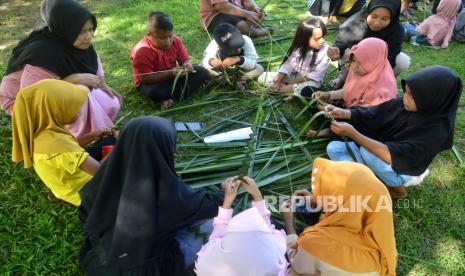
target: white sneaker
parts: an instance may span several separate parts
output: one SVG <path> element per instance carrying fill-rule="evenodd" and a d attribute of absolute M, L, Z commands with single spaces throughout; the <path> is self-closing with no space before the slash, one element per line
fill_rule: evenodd
<path fill-rule="evenodd" d="M 426 169 L 425 172 L 418 176 L 414 176 L 408 181 L 403 184 L 405 187 L 414 186 L 421 184 L 424 179 L 429 173 L 429 169 Z"/>

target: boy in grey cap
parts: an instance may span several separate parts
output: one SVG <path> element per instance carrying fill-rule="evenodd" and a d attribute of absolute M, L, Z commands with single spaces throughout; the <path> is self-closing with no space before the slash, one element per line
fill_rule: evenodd
<path fill-rule="evenodd" d="M 257 79 L 264 70 L 262 66 L 257 63 L 258 57 L 252 40 L 247 36 L 241 34 L 237 28 L 227 22 L 219 25 L 214 31 L 214 38 L 210 43 L 204 52 L 203 65 L 208 71 L 211 76 L 218 76 L 226 69 L 231 69 L 236 68 L 240 75 L 239 79 L 236 83 L 236 87 L 239 90 L 243 90 L 247 89 L 245 81 L 249 79 Z"/>

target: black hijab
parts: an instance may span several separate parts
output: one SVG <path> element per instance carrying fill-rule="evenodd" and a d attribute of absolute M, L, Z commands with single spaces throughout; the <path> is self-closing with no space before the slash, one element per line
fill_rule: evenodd
<path fill-rule="evenodd" d="M 6 75 L 22 69 L 27 64 L 44 68 L 56 74 L 61 78 L 77 73 L 87 73 L 96 74 L 97 70 L 97 55 L 92 45 L 87 49 L 83 50 L 75 48 L 73 44 L 80 33 L 86 21 L 90 19 L 94 26 L 94 30 L 97 26 L 97 22 L 95 17 L 91 12 L 76 1 L 72 0 L 43 0 L 41 8 L 41 16 L 48 26 L 34 30 L 26 39 L 19 42 L 18 46 L 14 48 L 7 68 Z"/>
<path fill-rule="evenodd" d="M 397 173 L 415 176 L 424 172 L 438 153 L 452 147 L 453 143 L 454 128 L 456 113 L 462 90 L 462 81 L 456 73 L 447 67 L 441 66 L 432 66 L 421 70 L 407 77 L 402 83 L 404 87 L 408 84 L 417 107 L 417 112 L 410 112 L 405 110 L 402 98 L 395 99 L 373 107 L 355 107 L 350 109 L 352 116 L 350 122 L 357 130 L 371 138 L 384 143 L 388 146 L 392 160 L 392 167 Z"/>
<path fill-rule="evenodd" d="M 203 189 L 193 189 L 187 186 L 175 172 L 174 157 L 176 142 L 176 131 L 171 121 L 158 117 L 147 116 L 134 119 L 126 124 L 115 147 L 96 175 L 80 192 L 82 200 L 81 211 L 81 226 L 87 237 L 81 251 L 81 267 L 88 274 L 116 274 L 128 270 L 136 270 L 144 274 L 165 275 L 180 275 L 174 269 L 184 268 L 184 261 L 174 238 L 176 230 L 187 226 L 200 219 L 211 218 L 217 215 L 218 207 L 222 202 L 222 194 L 209 193 Z"/>
<path fill-rule="evenodd" d="M 342 55 L 346 49 L 351 47 L 367 37 L 374 37 L 383 40 L 388 44 L 388 59 L 393 69 L 394 68 L 397 55 L 400 53 L 404 34 L 404 29 L 400 22 L 401 0 L 372 0 L 368 6 L 347 19 L 339 28 L 339 33 L 334 44 L 334 46 L 339 48 Z M 389 25 L 385 28 L 379 31 L 371 31 L 367 23 L 367 17 L 373 10 L 382 7 L 388 9 L 391 13 L 391 20 Z"/>

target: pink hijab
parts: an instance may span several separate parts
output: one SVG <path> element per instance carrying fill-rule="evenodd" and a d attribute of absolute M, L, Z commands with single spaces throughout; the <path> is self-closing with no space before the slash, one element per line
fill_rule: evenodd
<path fill-rule="evenodd" d="M 450 40 L 452 36 L 456 20 L 457 14 L 461 4 L 461 0 L 441 0 L 437 8 L 437 13 L 429 17 L 415 29 L 418 33 L 426 36 L 428 41 L 431 45 L 440 47 L 447 48 Z"/>
<path fill-rule="evenodd" d="M 357 59 L 367 74 L 363 76 L 357 75 L 353 70 L 349 70 L 347 79 L 343 88 L 344 92 L 343 98 L 345 107 L 348 108 L 355 106 L 375 106 L 392 99 L 396 97 L 397 89 L 396 79 L 391 66 L 388 60 L 388 48 L 386 42 L 377 38 L 366 38 L 351 48 L 351 52 Z"/>

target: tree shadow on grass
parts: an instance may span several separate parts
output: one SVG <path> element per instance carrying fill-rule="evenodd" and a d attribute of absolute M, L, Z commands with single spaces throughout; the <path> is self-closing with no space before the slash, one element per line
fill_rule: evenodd
<path fill-rule="evenodd" d="M 400 200 L 396 202 L 395 220 L 397 248 L 399 253 L 399 262 L 398 269 L 399 275 L 413 274 L 438 275 L 465 275 L 464 261 L 465 257 L 465 219 L 463 209 L 465 205 L 465 183 L 463 183 L 463 169 L 457 168 L 457 165 L 450 156 L 450 153 L 442 153 L 433 164 L 431 174 L 420 187 L 408 188 L 410 196 L 405 200 Z"/>

